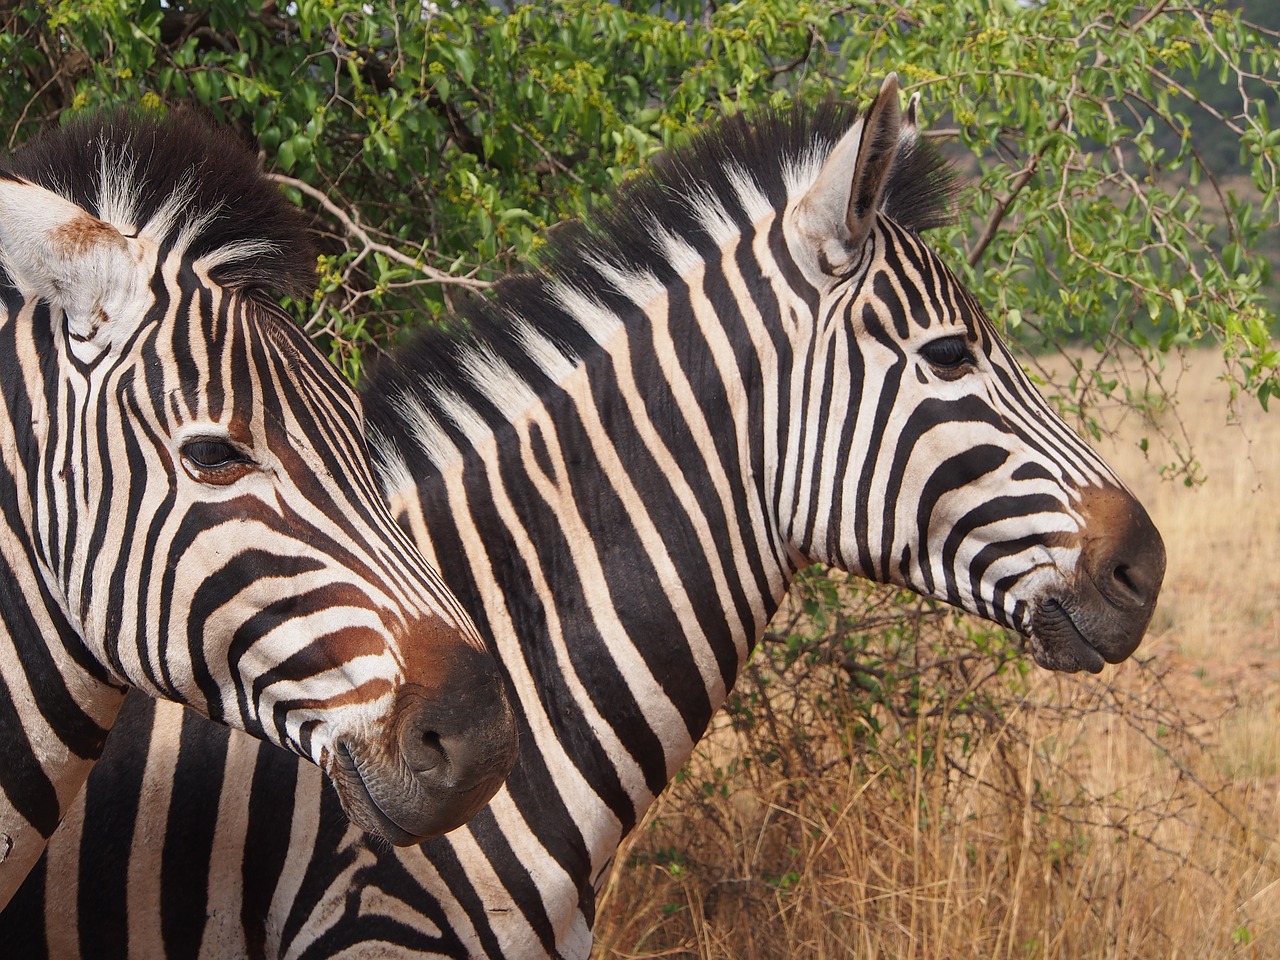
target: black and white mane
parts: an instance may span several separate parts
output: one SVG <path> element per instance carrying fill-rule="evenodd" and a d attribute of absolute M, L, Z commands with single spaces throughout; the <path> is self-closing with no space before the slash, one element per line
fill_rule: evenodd
<path fill-rule="evenodd" d="M 61 129 L 47 131 L 0 166 L 0 177 L 25 179 L 59 194 L 130 236 L 145 230 L 163 246 L 181 241 L 192 260 L 218 253 L 210 278 L 222 286 L 244 290 L 261 288 L 274 294 L 306 295 L 314 286 L 314 260 L 302 215 L 262 171 L 253 152 L 226 130 L 216 129 L 190 111 L 180 110 L 163 117 L 137 111 L 122 110 L 73 120 Z"/>
<path fill-rule="evenodd" d="M 727 117 L 682 145 L 657 157 L 583 221 L 565 222 L 550 232 L 533 271 L 501 280 L 491 296 L 471 298 L 448 325 L 426 328 L 393 357 L 372 364 L 363 391 L 374 433 L 394 432 L 405 419 L 396 406 L 413 397 L 412 422 L 437 424 L 440 432 L 409 446 L 430 449 L 433 463 L 414 465 L 420 469 L 439 468 L 457 446 L 467 447 L 475 434 L 466 421 L 479 416 L 486 430 L 499 429 L 534 394 L 539 394 L 593 352 L 614 323 L 640 322 L 643 316 L 616 278 L 642 278 L 657 287 L 679 282 L 680 271 L 671 253 L 672 244 L 688 246 L 707 259 L 720 247 L 716 220 L 729 219 L 732 229 L 746 230 L 759 215 L 741 202 L 743 177 L 777 211 L 785 208 L 798 180 L 813 173 L 859 117 L 856 109 L 830 101 L 814 106 L 801 105 Z M 911 137 L 897 153 L 880 208 L 902 227 L 919 232 L 951 222 L 957 189 L 954 173 L 938 149 L 921 137 Z M 383 468 L 395 474 L 396 465 L 382 461 Z"/>

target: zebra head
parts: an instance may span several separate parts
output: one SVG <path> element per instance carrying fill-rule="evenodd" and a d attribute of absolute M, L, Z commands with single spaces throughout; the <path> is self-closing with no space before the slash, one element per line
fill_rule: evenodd
<path fill-rule="evenodd" d="M 951 186 L 938 153 L 918 139 L 915 101 L 900 115 L 896 77 L 890 75 L 869 111 L 834 145 L 820 142 L 789 169 L 787 211 L 769 241 L 784 278 L 773 283 L 792 319 L 790 371 L 782 370 L 778 418 L 783 418 L 779 523 L 801 559 L 834 564 L 875 580 L 899 584 L 1009 626 L 1027 636 L 1035 659 L 1049 669 L 1096 671 L 1133 653 L 1151 617 L 1164 572 L 1165 548 L 1147 513 L 1110 470 L 1043 400 L 1001 341 L 987 315 L 915 230 L 936 224 Z"/>
<path fill-rule="evenodd" d="M 0 259 L 7 276 L 0 352 L 9 425 L 4 465 L 22 502 L 4 508 L 29 524 L 13 533 L 28 544 L 31 602 L 45 601 L 66 653 L 60 669 L 68 686 L 129 686 L 178 702 L 313 760 L 330 775 L 353 821 L 399 844 L 453 829 L 481 807 L 498 788 L 515 758 L 515 727 L 502 682 L 470 618 L 392 518 L 371 473 L 360 402 L 336 371 L 276 305 L 279 294 L 305 292 L 313 265 L 300 221 L 243 148 L 188 117 L 157 122 L 122 115 L 70 127 L 21 151 L 0 175 Z"/>

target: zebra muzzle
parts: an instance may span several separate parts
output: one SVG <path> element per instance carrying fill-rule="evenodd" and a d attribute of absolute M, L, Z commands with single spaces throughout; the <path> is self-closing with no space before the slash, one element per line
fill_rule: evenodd
<path fill-rule="evenodd" d="M 330 774 L 346 813 L 355 824 L 398 845 L 408 845 L 456 829 L 478 812 L 501 786 L 514 762 L 518 745 L 515 720 L 506 697 L 502 679 L 485 653 L 467 648 L 450 656 L 441 685 L 430 689 L 414 684 L 403 685 L 397 692 L 395 707 L 381 744 L 369 744 L 354 736 L 337 741 Z"/>
<path fill-rule="evenodd" d="M 1136 651 L 1150 621 L 1163 580 L 1167 557 L 1161 536 L 1143 506 L 1127 491 L 1114 487 L 1092 488 L 1081 493 L 1080 511 L 1084 521 L 1080 536 L 1081 550 L 1075 573 L 1066 588 L 1039 600 L 1030 622 L 1030 647 L 1038 664 L 1053 670 L 1100 672 L 1105 663 L 1119 663 Z"/>

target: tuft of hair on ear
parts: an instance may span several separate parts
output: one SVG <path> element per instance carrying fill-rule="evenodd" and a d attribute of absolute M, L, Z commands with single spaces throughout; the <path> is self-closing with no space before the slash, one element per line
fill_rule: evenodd
<path fill-rule="evenodd" d="M 122 201 L 131 212 L 133 224 L 113 224 L 143 229 L 176 198 L 181 198 L 174 216 L 164 221 L 159 243 L 174 239 L 185 227 L 197 227 L 184 254 L 193 259 L 223 251 L 228 255 L 211 271 L 214 281 L 233 288 L 271 295 L 307 296 L 315 285 L 315 259 L 304 216 L 261 169 L 257 155 L 228 130 L 216 127 L 192 108 L 179 108 L 165 115 L 126 108 L 74 118 L 61 128 L 45 131 L 0 164 L 0 175 L 25 179 L 59 194 L 101 219 L 109 220 L 107 207 Z"/>
<path fill-rule="evenodd" d="M 919 232 L 951 224 L 956 218 L 961 189 L 954 167 L 935 145 L 917 132 L 912 136 L 903 137 L 882 197 L 881 209 L 900 226 Z"/>

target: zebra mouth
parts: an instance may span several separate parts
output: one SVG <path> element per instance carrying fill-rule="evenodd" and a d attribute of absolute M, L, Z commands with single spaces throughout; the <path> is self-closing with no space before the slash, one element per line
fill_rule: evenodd
<path fill-rule="evenodd" d="M 358 760 L 345 742 L 339 742 L 334 750 L 335 764 L 334 773 L 331 777 L 343 808 L 352 822 L 365 831 L 381 836 L 396 846 L 406 846 L 419 843 L 426 838 L 405 830 L 383 809 L 369 787 Z"/>
<path fill-rule="evenodd" d="M 1034 660 L 1041 666 L 1047 669 L 1065 672 L 1087 671 L 1095 674 L 1101 672 L 1106 661 L 1103 656 L 1085 636 L 1060 600 L 1048 599 L 1038 604 L 1030 624 L 1029 643 Z"/>

